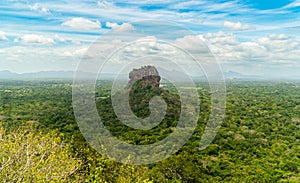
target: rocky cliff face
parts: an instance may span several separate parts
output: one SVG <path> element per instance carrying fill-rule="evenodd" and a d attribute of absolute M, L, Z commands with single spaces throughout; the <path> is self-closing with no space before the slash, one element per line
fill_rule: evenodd
<path fill-rule="evenodd" d="M 128 87 L 132 87 L 132 86 L 135 82 L 140 80 L 142 85 L 142 87 L 146 87 L 150 86 L 153 88 L 159 88 L 160 83 L 160 79 L 161 79 L 157 70 L 154 66 L 144 66 L 138 69 L 134 69 L 130 72 L 129 77 L 130 81 L 128 83 Z"/>

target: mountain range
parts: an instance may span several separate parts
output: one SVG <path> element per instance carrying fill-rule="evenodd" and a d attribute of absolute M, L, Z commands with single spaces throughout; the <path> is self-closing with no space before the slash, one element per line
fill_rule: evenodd
<path fill-rule="evenodd" d="M 21 73 L 23 74 L 16 73 L 6 70 L 2 71 L 0 71 L 0 79 L 73 79 L 75 72 L 76 71 L 44 71 L 28 73 Z M 250 79 L 254 80 L 269 79 L 271 79 L 265 76 L 247 75 L 242 74 L 238 72 L 232 71 L 225 71 L 227 72 L 223 72 L 223 75 L 226 80 L 239 79 Z M 178 74 L 179 71 L 171 71 L 160 68 L 158 68 L 159 73 L 162 75 Z M 105 74 L 101 74 L 101 79 L 111 79 L 115 78 L 116 74 L 112 73 L 103 73 Z M 90 78 L 94 76 L 96 74 L 85 72 L 80 72 L 80 75 L 84 78 Z M 205 76 L 193 76 L 191 77 L 196 78 L 205 79 Z M 128 75 L 124 76 L 121 77 L 128 79 Z"/>

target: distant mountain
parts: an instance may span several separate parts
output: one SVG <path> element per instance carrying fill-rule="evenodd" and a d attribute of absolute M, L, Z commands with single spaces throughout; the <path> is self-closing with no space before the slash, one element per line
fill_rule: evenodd
<path fill-rule="evenodd" d="M 232 71 L 227 71 L 223 73 L 224 77 L 226 80 L 231 79 L 256 79 L 254 80 L 264 79 L 264 76 L 250 75 L 245 75 L 238 72 Z"/>
<path fill-rule="evenodd" d="M 70 71 L 40 71 L 42 72 L 29 73 L 25 73 L 20 75 L 22 79 L 23 78 L 55 78 L 53 79 L 58 78 L 71 78 L 69 79 L 73 78 L 74 74 L 74 72 Z"/>
<path fill-rule="evenodd" d="M 238 78 L 245 77 L 244 75 L 238 72 L 232 71 L 228 71 L 224 73 L 223 72 L 224 77 L 228 79 Z"/>
<path fill-rule="evenodd" d="M 223 78 L 224 76 L 225 80 L 238 79 L 261 79 L 265 78 L 263 76 L 249 75 L 245 75 L 238 72 L 232 71 L 225 71 L 227 72 L 223 72 Z M 172 70 L 168 70 L 158 67 L 158 70 L 161 75 L 170 76 L 183 76 L 184 74 L 179 71 Z M 206 80 L 206 76 L 204 75 L 197 75 L 199 76 L 193 75 L 192 78 L 196 80 L 198 79 L 202 80 Z"/>
<path fill-rule="evenodd" d="M 25 73 L 21 74 L 15 73 L 5 70 L 4 71 L 0 71 L 0 79 L 73 79 L 74 77 L 75 71 L 44 71 L 29 73 Z M 96 74 L 85 72 L 79 72 L 80 77 L 83 78 L 93 78 L 95 75 Z M 101 79 L 107 79 L 114 78 L 115 76 L 115 74 L 105 73 L 103 74 L 101 74 Z"/>
<path fill-rule="evenodd" d="M 0 71 L 0 79 L 73 79 L 75 72 L 76 71 L 44 71 L 29 73 L 25 73 L 21 74 L 15 73 L 5 70 L 4 71 Z M 261 76 L 249 75 L 245 75 L 238 72 L 232 71 L 225 71 L 227 72 L 223 72 L 223 75 L 226 80 L 237 79 L 265 79 L 266 77 Z M 158 67 L 157 69 L 161 76 L 170 77 L 176 77 L 176 80 L 184 80 L 185 76 L 185 74 L 179 71 L 175 70 L 169 70 L 162 68 Z M 104 79 L 114 79 L 117 75 L 118 74 L 112 73 L 104 73 L 99 76 L 99 78 Z M 86 72 L 80 72 L 80 76 L 83 78 L 92 78 L 96 75 L 95 74 Z M 191 76 L 192 78 L 197 79 L 202 79 L 206 80 L 206 78 L 203 74 L 198 76 Z M 121 78 L 128 79 L 128 75 L 122 75 L 118 77 Z"/>
<path fill-rule="evenodd" d="M 10 72 L 11 71 L 3 70 L 5 71 L 0 71 L 0 79 L 4 79 L 15 78 L 19 76 L 19 74 Z"/>
<path fill-rule="evenodd" d="M 8 71 L 0 71 L 0 79 L 29 79 L 46 78 L 54 78 L 52 79 L 59 78 L 73 78 L 74 72 L 70 71 L 44 71 L 32 73 L 25 73 L 21 74 L 15 73 Z"/>

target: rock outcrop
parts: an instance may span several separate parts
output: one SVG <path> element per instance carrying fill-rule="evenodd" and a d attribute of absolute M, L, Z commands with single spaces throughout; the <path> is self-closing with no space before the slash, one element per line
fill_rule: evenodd
<path fill-rule="evenodd" d="M 159 88 L 160 82 L 161 77 L 160 77 L 158 72 L 156 68 L 153 66 L 144 66 L 138 69 L 134 69 L 130 72 L 129 76 L 130 82 L 129 80 L 128 85 L 129 89 L 135 82 L 140 80 L 142 85 L 142 87 L 146 87 L 150 86 L 153 88 Z"/>

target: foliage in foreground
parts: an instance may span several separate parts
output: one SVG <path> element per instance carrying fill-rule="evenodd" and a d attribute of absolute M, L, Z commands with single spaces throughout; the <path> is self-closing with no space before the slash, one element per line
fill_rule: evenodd
<path fill-rule="evenodd" d="M 50 133 L 44 133 L 35 130 L 33 124 L 26 124 L 26 126 L 20 128 L 9 132 L 5 130 L 0 123 L 0 179 L 4 182 L 45 182 L 56 181 L 63 182 L 79 180 L 75 174 L 81 165 L 81 160 L 74 157 L 71 153 L 70 145 L 63 142 L 61 136 L 55 130 Z"/>

